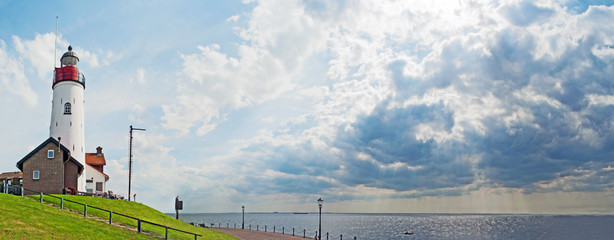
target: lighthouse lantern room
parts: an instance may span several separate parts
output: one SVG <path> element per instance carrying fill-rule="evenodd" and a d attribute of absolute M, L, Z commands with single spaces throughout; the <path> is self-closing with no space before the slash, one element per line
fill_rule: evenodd
<path fill-rule="evenodd" d="M 55 72 L 52 86 L 53 92 L 52 109 L 50 127 L 50 137 L 55 139 L 68 148 L 72 157 L 85 166 L 84 125 L 84 100 L 85 78 L 83 74 L 78 70 L 79 59 L 75 52 L 72 51 L 72 47 L 69 45 L 68 50 L 61 58 L 61 68 L 55 68 Z M 78 179 L 78 191 L 85 192 L 86 180 L 85 174 L 81 174 Z"/>

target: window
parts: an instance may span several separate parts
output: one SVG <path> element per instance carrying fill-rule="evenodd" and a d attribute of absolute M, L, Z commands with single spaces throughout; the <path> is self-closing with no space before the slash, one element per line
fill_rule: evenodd
<path fill-rule="evenodd" d="M 71 114 L 71 104 L 67 102 L 64 106 L 64 114 Z"/>
<path fill-rule="evenodd" d="M 54 150 L 48 150 L 47 158 L 49 159 L 53 159 L 54 157 Z"/>
<path fill-rule="evenodd" d="M 33 178 L 34 180 L 38 180 L 39 178 L 39 173 L 40 175 L 39 171 L 33 171 Z"/>
<path fill-rule="evenodd" d="M 89 193 L 93 193 L 93 179 L 86 179 L 86 192 Z"/>

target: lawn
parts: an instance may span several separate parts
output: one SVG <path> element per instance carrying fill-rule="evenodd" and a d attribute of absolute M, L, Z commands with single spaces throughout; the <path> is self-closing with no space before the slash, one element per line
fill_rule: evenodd
<path fill-rule="evenodd" d="M 50 206 L 38 203 L 29 199 L 11 195 L 0 193 L 0 239 L 155 239 L 155 238 L 126 229 L 110 225 Z"/>
<path fill-rule="evenodd" d="M 113 222 L 136 227 L 138 223 L 136 220 L 116 215 L 115 213 L 136 217 L 146 221 L 152 222 L 189 232 L 200 234 L 203 236 L 197 238 L 201 239 L 224 240 L 237 239 L 232 236 L 207 229 L 193 226 L 182 221 L 171 217 L 143 204 L 134 202 L 127 201 L 106 199 L 86 196 L 60 195 L 54 195 L 54 196 L 104 209 L 114 212 L 113 218 Z M 155 233 L 162 236 L 165 236 L 165 229 L 161 227 L 148 224 L 142 222 L 142 230 Z M 169 230 L 169 238 L 176 239 L 194 239 L 194 235 L 183 233 L 177 231 Z M 109 216 L 108 212 L 88 207 L 87 214 L 108 220 Z M 84 208 L 82 205 L 64 201 L 64 208 L 71 209 L 83 214 Z M 60 200 L 56 198 L 48 196 L 44 196 L 44 202 L 60 205 Z M 38 201 L 39 195 L 31 195 L 30 197 Z"/>

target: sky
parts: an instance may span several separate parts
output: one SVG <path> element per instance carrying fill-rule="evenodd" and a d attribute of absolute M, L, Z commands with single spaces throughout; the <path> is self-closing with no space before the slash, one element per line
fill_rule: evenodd
<path fill-rule="evenodd" d="M 85 101 L 85 152 L 93 152 L 101 145 L 107 161 L 108 189 L 127 197 L 128 186 L 129 125 L 147 130 L 134 133 L 132 189 L 138 201 L 164 212 L 173 212 L 175 196 L 184 201 L 184 212 L 240 212 L 243 205 L 247 212 L 317 212 L 317 198 L 323 198 L 325 212 L 412 213 L 565 213 L 614 214 L 614 24 L 614 7 L 610 1 L 542 0 L 468 0 L 398 1 L 323 0 L 201 1 L 22 1 L 0 0 L 0 125 L 0 172 L 17 171 L 16 162 L 49 137 L 53 67 L 70 44 L 80 59 L 79 69 L 86 76 Z M 59 19 L 57 41 L 55 45 L 56 15 Z"/>

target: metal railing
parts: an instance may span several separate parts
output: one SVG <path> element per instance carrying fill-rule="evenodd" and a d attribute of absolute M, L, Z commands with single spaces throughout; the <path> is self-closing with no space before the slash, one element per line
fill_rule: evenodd
<path fill-rule="evenodd" d="M 302 233 L 293 227 L 291 233 L 286 231 L 285 226 L 282 226 L 282 229 L 276 227 L 278 226 L 273 226 L 272 232 L 268 225 L 264 225 L 264 232 L 269 232 L 281 234 L 288 235 L 296 236 L 311 239 L 311 233 L 307 234 L 306 229 L 303 229 Z M 224 228 L 222 223 L 218 223 L 217 227 L 214 227 L 216 223 L 210 223 L 210 225 L 202 224 L 191 223 L 192 225 L 207 228 Z M 322 239 L 331 240 L 338 239 L 343 240 L 343 236 L 342 234 L 337 237 L 335 237 L 327 232 L 326 235 L 322 234 Z M 238 228 L 236 223 L 230 226 L 230 223 L 227 223 L 225 228 L 229 229 L 234 228 L 234 229 L 241 228 L 241 223 Z M 252 230 L 252 224 L 249 224 L 244 228 L 248 230 Z M 261 231 L 260 225 L 256 225 L 255 231 Z M 316 231 L 314 236 L 318 237 L 318 231 Z M 352 239 L 355 240 L 358 238 L 354 236 Z M 281 230 L 281 232 L 278 231 Z"/>
<path fill-rule="evenodd" d="M 113 224 L 113 215 L 117 215 L 135 220 L 137 221 L 137 230 L 140 234 L 142 231 L 142 224 L 144 223 L 164 228 L 165 230 L 165 239 L 168 239 L 169 230 L 172 230 L 188 234 L 193 235 L 195 240 L 200 236 L 202 237 L 202 235 L 195 233 L 185 231 L 160 224 L 148 221 L 135 217 L 115 212 L 97 207 L 93 206 L 89 206 L 86 204 L 55 196 L 38 191 L 24 188 L 22 188 L 22 198 L 24 190 L 37 193 L 38 193 L 40 197 L 38 202 L 43 203 L 43 195 L 48 196 L 53 198 L 60 199 L 60 208 L 64 210 L 64 201 L 67 201 L 76 204 L 84 206 L 83 212 L 83 216 L 86 217 L 87 215 L 87 211 L 88 207 L 109 213 L 109 221 L 108 219 L 109 224 Z"/>

